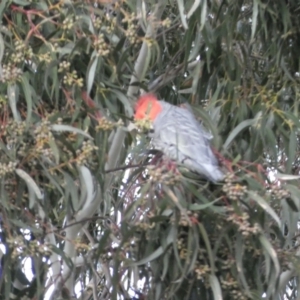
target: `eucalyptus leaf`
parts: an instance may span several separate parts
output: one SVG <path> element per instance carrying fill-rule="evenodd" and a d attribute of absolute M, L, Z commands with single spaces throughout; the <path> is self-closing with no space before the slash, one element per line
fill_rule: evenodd
<path fill-rule="evenodd" d="M 277 224 L 280 228 L 281 226 L 281 222 L 279 217 L 278 216 L 269 204 L 260 196 L 256 193 L 252 191 L 249 191 L 248 194 L 251 198 L 251 200 L 253 200 L 262 207 L 265 211 L 265 212 L 269 214 Z"/>
<path fill-rule="evenodd" d="M 88 69 L 87 80 L 87 93 L 90 94 L 94 81 L 96 69 L 97 69 L 98 59 L 98 58 L 95 54 L 91 61 Z"/>
<path fill-rule="evenodd" d="M 69 125 L 55 124 L 51 125 L 51 127 L 52 131 L 63 132 L 74 132 L 82 135 L 90 139 L 94 139 L 91 136 L 84 131 L 78 128 L 73 127 Z"/>
<path fill-rule="evenodd" d="M 15 171 L 19 177 L 20 177 L 26 182 L 27 186 L 33 190 L 36 196 L 39 200 L 42 200 L 43 198 L 42 192 L 40 190 L 38 186 L 31 176 L 23 170 L 17 168 Z"/>
<path fill-rule="evenodd" d="M 255 124 L 256 120 L 254 119 L 249 119 L 242 122 L 238 125 L 234 129 L 230 134 L 226 140 L 223 146 L 225 150 L 231 143 L 232 143 L 235 137 L 239 134 L 245 129 Z"/>
<path fill-rule="evenodd" d="M 17 89 L 18 89 L 17 85 L 13 84 L 9 84 L 7 88 L 7 94 L 9 101 L 10 107 L 14 117 L 15 122 L 16 121 L 21 121 L 20 115 L 18 111 L 17 110 L 17 100 L 18 100 L 17 96 L 18 92 Z"/>

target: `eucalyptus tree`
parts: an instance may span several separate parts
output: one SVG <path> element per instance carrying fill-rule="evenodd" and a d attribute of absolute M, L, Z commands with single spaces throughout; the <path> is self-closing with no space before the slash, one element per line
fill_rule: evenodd
<path fill-rule="evenodd" d="M 52 1 L 2 0 L 0 4 L 0 100 L 1 106 L 0 151 L 1 267 L 1 299 L 168 299 L 298 299 L 298 277 L 299 161 L 298 133 L 299 129 L 299 48 L 300 42 L 298 13 L 300 6 L 299 1 L 217 0 L 144 0 Z M 149 142 L 144 124 L 137 124 L 132 120 L 136 98 L 145 91 L 156 93 L 159 98 L 176 105 L 188 104 L 195 115 L 213 136 L 212 145 L 226 174 L 224 181 L 214 184 L 179 166 L 176 173 L 159 162 L 158 154 Z"/>

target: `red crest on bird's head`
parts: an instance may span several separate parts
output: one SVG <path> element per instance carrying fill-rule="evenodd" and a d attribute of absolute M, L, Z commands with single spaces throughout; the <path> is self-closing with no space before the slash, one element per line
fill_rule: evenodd
<path fill-rule="evenodd" d="M 136 103 L 135 108 L 135 114 L 134 119 L 139 120 L 144 119 L 148 117 L 150 118 L 150 120 L 154 121 L 157 116 L 161 111 L 162 107 L 157 98 L 154 94 L 149 93 L 141 96 Z"/>

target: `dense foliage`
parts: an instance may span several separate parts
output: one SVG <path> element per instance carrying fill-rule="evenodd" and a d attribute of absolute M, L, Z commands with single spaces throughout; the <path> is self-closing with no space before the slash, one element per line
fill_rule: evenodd
<path fill-rule="evenodd" d="M 295 0 L 167 0 L 100 0 L 96 1 L 2 0 L 0 4 L 0 142 L 1 280 L 1 299 L 173 299 L 297 299 L 299 262 L 298 224 L 300 204 L 299 173 L 299 95 L 300 3 Z M 212 144 L 223 168 L 227 173 L 224 181 L 213 185 L 182 167 L 176 172 L 157 162 L 157 153 L 149 151 L 147 135 L 132 125 L 134 103 L 142 91 L 150 91 L 176 106 L 187 102 L 214 137 Z"/>

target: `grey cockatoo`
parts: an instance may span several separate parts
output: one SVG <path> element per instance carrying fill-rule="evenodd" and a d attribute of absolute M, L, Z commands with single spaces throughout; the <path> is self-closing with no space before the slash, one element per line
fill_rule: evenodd
<path fill-rule="evenodd" d="M 215 182 L 222 180 L 224 176 L 223 172 L 220 170 L 218 162 L 214 154 L 211 149 L 209 140 L 211 136 L 195 118 L 193 114 L 190 110 L 183 107 L 178 107 L 170 104 L 164 101 L 159 101 L 154 94 L 147 94 L 140 97 L 136 103 L 135 112 L 135 119 L 140 120 L 148 118 L 152 122 L 153 130 L 150 134 L 154 148 L 163 152 L 169 158 L 183 164 L 190 169 L 202 175 L 209 180 Z"/>

